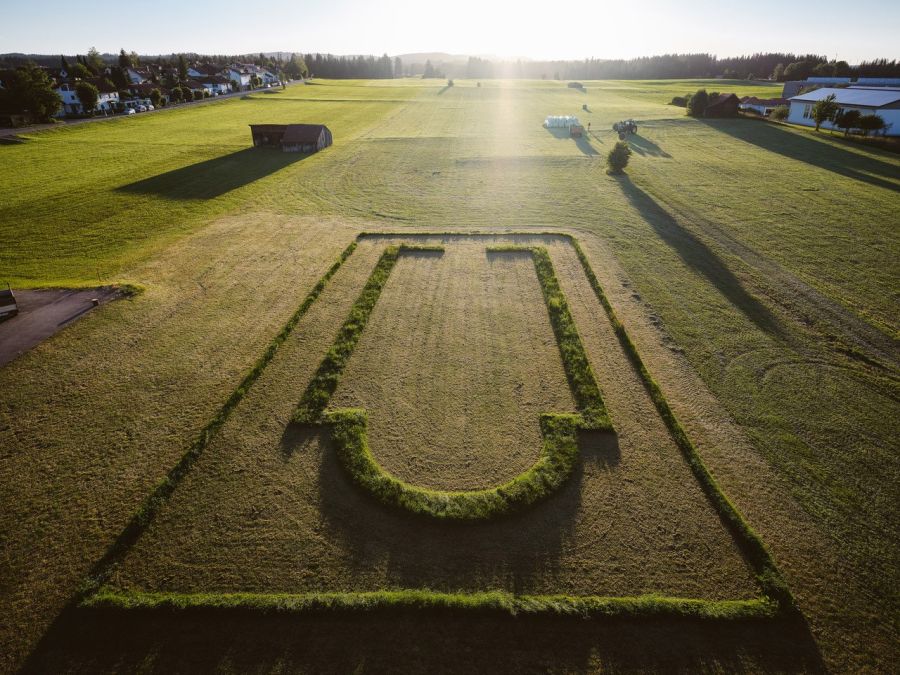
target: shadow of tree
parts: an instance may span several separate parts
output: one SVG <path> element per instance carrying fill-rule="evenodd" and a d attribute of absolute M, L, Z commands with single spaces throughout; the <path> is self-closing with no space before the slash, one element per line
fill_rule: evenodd
<path fill-rule="evenodd" d="M 822 139 L 814 138 L 810 132 L 789 130 L 779 125 L 755 120 L 723 120 L 701 119 L 703 123 L 721 132 L 769 151 L 825 169 L 849 178 L 894 191 L 900 191 L 900 169 L 895 165 L 878 159 L 869 154 L 863 155 L 839 147 Z"/>
<path fill-rule="evenodd" d="M 310 156 L 306 154 L 281 152 L 273 149 L 248 148 L 240 151 L 177 169 L 116 188 L 120 192 L 136 194 L 156 195 L 171 199 L 186 200 L 201 200 L 214 198 L 267 176 Z"/>
<path fill-rule="evenodd" d="M 773 621 L 721 622 L 675 619 L 661 620 L 583 619 L 576 617 L 513 617 L 481 613 L 374 611 L 321 613 L 301 616 L 225 611 L 152 612 L 137 610 L 73 610 L 63 613 L 22 668 L 25 673 L 76 672 L 93 673 L 252 673 L 285 672 L 332 673 L 569 673 L 610 672 L 649 673 L 744 672 L 826 672 L 821 656 L 805 622 L 795 617 Z"/>
<path fill-rule="evenodd" d="M 634 184 L 626 174 L 615 178 L 629 201 L 665 243 L 671 247 L 687 265 L 707 278 L 728 300 L 759 328 L 773 337 L 784 338 L 785 334 L 777 319 L 766 306 L 749 293 L 723 260 L 706 244 L 695 235 L 684 228 L 650 196 Z"/>

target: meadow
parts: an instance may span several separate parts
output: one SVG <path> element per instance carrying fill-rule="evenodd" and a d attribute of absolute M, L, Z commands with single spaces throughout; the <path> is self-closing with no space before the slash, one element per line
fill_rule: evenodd
<path fill-rule="evenodd" d="M 0 609 L 10 620 L 0 636 L 3 669 L 83 671 L 292 668 L 317 672 L 395 668 L 452 670 L 474 661 L 489 669 L 594 671 L 600 669 L 888 670 L 898 657 L 898 391 L 897 343 L 900 159 L 809 131 L 745 120 L 692 120 L 666 102 L 696 88 L 771 96 L 771 85 L 745 82 L 587 82 L 584 93 L 553 81 L 322 81 L 202 107 L 43 132 L 0 147 L 0 278 L 21 286 L 92 285 L 102 280 L 141 285 L 143 294 L 102 308 L 0 371 L 0 578 Z M 342 471 L 329 436 L 290 423 L 298 404 L 387 244 L 412 242 L 444 246 L 442 255 L 400 256 L 334 388 L 334 406 L 367 408 L 371 452 L 390 473 L 433 490 L 489 488 L 527 469 L 540 454 L 540 412 L 574 413 L 578 406 L 528 258 L 487 256 L 483 240 L 415 234 L 494 232 L 496 245 L 545 245 L 614 427 L 616 438 L 581 436 L 576 471 L 558 492 L 520 514 L 472 526 L 435 523 L 373 503 Z M 685 621 L 669 616 L 618 623 L 498 616 L 490 612 L 331 609 L 318 616 L 124 610 L 114 602 L 78 608 L 85 587 L 116 594 L 331 593 L 430 591 L 520 595 L 670 596 L 718 601 L 759 597 L 752 562 L 708 496 L 571 245 L 542 232 L 573 235 L 618 320 L 717 486 L 768 548 L 800 612 L 761 622 Z M 250 122 L 324 121 L 335 134 L 335 146 L 310 157 L 248 149 Z M 609 127 L 623 117 L 639 120 L 626 177 L 607 177 L 603 158 L 616 139 Z M 556 135 L 540 126 L 546 114 L 577 114 L 592 130 L 581 140 Z"/>

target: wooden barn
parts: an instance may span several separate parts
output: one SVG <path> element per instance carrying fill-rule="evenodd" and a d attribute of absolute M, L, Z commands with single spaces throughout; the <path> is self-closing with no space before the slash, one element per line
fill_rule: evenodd
<path fill-rule="evenodd" d="M 716 98 L 709 101 L 704 114 L 705 117 L 736 117 L 738 114 L 738 108 L 741 100 L 733 93 L 731 94 L 721 94 Z"/>
<path fill-rule="evenodd" d="M 300 152 L 307 153 L 316 152 L 331 145 L 333 141 L 332 133 L 325 125 L 319 124 L 258 124 L 250 125 L 254 147 L 270 147 L 279 148 L 284 152 Z"/>

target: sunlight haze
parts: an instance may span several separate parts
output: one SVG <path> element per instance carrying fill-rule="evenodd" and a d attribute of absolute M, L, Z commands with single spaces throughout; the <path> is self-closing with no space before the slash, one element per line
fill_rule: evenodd
<path fill-rule="evenodd" d="M 459 1 L 451 5 L 395 0 L 375 3 L 356 0 L 317 3 L 276 0 L 258 8 L 230 0 L 218 3 L 161 1 L 152 4 L 99 2 L 76 4 L 52 0 L 43 4 L 22 3 L 6 8 L 0 32 L 0 51 L 32 53 L 82 53 L 92 46 L 111 54 L 122 48 L 149 55 L 182 52 L 235 54 L 263 51 L 290 51 L 344 54 L 396 54 L 428 52 L 538 59 L 623 58 L 668 53 L 706 52 L 725 57 L 767 51 L 821 54 L 853 63 L 878 57 L 896 58 L 900 3 L 874 0 L 853 4 L 853 22 L 845 21 L 847 6 L 830 0 L 817 4 L 814 13 L 808 8 L 766 0 L 750 5 L 732 0 L 677 3 L 670 0 L 650 0 L 640 3 L 551 3 Z"/>

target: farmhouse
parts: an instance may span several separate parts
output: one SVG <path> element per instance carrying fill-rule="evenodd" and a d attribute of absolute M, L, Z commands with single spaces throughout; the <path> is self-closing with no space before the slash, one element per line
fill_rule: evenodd
<path fill-rule="evenodd" d="M 789 123 L 807 126 L 816 126 L 812 116 L 812 109 L 816 102 L 833 94 L 841 112 L 849 110 L 858 110 L 862 116 L 876 114 L 884 120 L 885 124 L 884 134 L 890 136 L 900 135 L 900 88 L 887 88 L 848 87 L 850 88 L 822 88 L 791 98 L 789 115 L 787 119 Z M 827 129 L 836 128 L 831 120 L 826 120 L 821 126 Z"/>
<path fill-rule="evenodd" d="M 332 133 L 325 125 L 319 124 L 250 124 L 254 147 L 280 147 L 283 152 L 316 152 L 331 145 L 333 141 Z"/>
<path fill-rule="evenodd" d="M 779 98 L 762 99 L 752 96 L 745 96 L 741 98 L 739 108 L 744 111 L 753 111 L 763 116 L 769 116 L 776 107 L 788 104 L 787 99 Z"/>
<path fill-rule="evenodd" d="M 740 101 L 735 94 L 721 94 L 716 98 L 711 100 L 707 106 L 704 113 L 705 117 L 733 117 L 737 116 L 738 108 Z"/>

